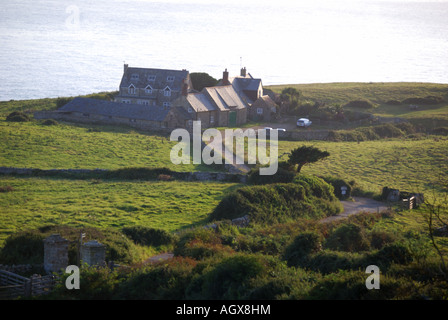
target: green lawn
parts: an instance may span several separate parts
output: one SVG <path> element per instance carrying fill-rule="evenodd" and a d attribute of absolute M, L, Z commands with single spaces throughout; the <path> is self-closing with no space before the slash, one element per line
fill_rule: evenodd
<path fill-rule="evenodd" d="M 106 169 L 114 169 L 128 167 L 166 167 L 176 171 L 216 171 L 216 168 L 204 165 L 187 164 L 173 165 L 170 159 L 171 148 L 178 142 L 173 142 L 167 137 L 154 134 L 134 131 L 130 128 L 118 127 L 61 124 L 54 126 L 45 126 L 36 121 L 19 123 L 0 120 L 0 166 L 37 168 L 42 169 L 55 169 L 74 168 L 93 169 L 97 168 Z"/>
<path fill-rule="evenodd" d="M 279 155 L 302 145 L 312 145 L 322 150 L 326 150 L 330 153 L 329 157 L 319 162 L 304 166 L 303 173 L 327 176 L 333 176 L 356 181 L 366 191 L 380 193 L 383 187 L 397 188 L 404 191 L 417 192 L 423 192 L 428 195 L 432 192 L 432 185 L 440 185 L 441 180 L 446 182 L 448 174 L 448 138 L 433 138 L 417 140 L 405 139 L 365 141 L 360 143 L 354 142 L 328 142 L 324 141 L 302 142 L 279 141 Z M 442 190 L 436 188 L 436 194 L 441 194 Z"/>
<path fill-rule="evenodd" d="M 43 178 L 19 178 L 3 176 L 0 179 L 0 186 L 11 186 L 14 191 L 0 193 L 0 247 L 7 235 L 20 230 L 36 228 L 46 224 L 62 224 L 74 226 L 111 227 L 120 229 L 126 226 L 141 225 L 173 231 L 203 223 L 208 215 L 225 195 L 240 185 L 229 183 L 201 182 L 159 181 L 149 182 L 135 181 L 131 182 L 127 181 L 70 180 Z"/>

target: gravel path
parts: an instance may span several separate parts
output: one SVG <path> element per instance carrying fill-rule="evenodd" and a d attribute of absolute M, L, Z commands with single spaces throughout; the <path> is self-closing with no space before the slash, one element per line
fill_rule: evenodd
<path fill-rule="evenodd" d="M 367 198 L 355 197 L 357 198 L 353 198 L 353 201 L 341 201 L 342 205 L 343 203 L 344 210 L 340 215 L 332 216 L 319 220 L 324 223 L 334 221 L 340 219 L 347 218 L 348 216 L 362 212 L 366 212 L 370 213 L 379 212 L 388 209 L 388 206 L 384 203 L 371 199 Z"/>

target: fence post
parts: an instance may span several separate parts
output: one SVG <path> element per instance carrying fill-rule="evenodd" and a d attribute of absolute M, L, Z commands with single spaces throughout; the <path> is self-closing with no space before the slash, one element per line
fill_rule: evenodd
<path fill-rule="evenodd" d="M 25 280 L 24 287 L 24 295 L 27 297 L 31 297 L 32 295 L 32 278 L 31 278 L 26 281 Z"/>

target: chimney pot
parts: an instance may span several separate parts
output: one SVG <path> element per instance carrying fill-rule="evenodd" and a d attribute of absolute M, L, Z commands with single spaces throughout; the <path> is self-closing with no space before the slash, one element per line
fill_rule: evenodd
<path fill-rule="evenodd" d="M 245 67 L 241 69 L 241 75 L 242 77 L 246 77 L 246 67 Z"/>

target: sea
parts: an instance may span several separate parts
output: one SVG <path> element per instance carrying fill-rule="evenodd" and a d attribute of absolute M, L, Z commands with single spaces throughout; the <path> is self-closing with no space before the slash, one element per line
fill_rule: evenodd
<path fill-rule="evenodd" d="M 63 97 L 118 90 L 125 63 L 132 67 L 157 68 L 205 72 L 219 80 L 226 68 L 232 76 L 238 75 L 243 66 L 254 78 L 261 78 L 264 85 L 307 83 L 348 82 L 419 82 L 448 83 L 448 1 L 388 0 L 204 0 L 171 0 L 167 1 L 147 0 L 9 0 L 0 2 L 0 101 Z"/>

